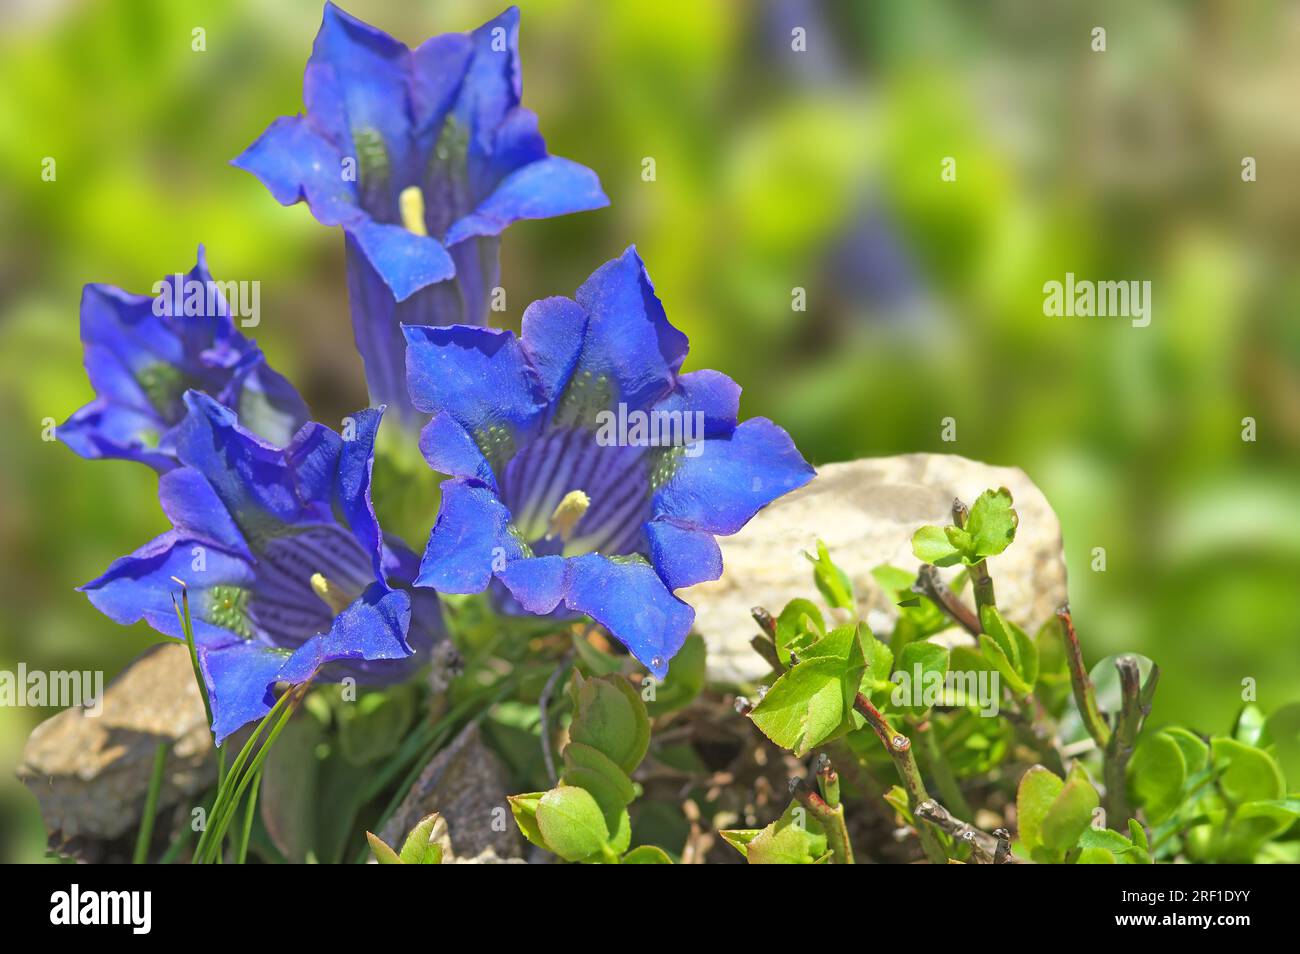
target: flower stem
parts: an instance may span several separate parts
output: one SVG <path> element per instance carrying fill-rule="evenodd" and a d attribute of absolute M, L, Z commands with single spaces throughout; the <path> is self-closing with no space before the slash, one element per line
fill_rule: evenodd
<path fill-rule="evenodd" d="M 143 864 L 147 862 L 148 851 L 151 843 L 166 761 L 170 748 L 170 743 L 164 742 L 157 745 L 144 808 L 139 827 L 133 857 L 133 864 Z"/>

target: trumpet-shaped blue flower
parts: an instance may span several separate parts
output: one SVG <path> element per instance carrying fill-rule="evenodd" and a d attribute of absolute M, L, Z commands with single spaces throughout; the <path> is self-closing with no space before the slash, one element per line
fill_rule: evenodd
<path fill-rule="evenodd" d="M 571 299 L 558 296 L 532 303 L 523 315 L 522 335 L 472 326 L 405 327 L 409 387 L 415 407 L 433 416 L 421 434 L 421 448 L 431 467 L 452 477 L 443 483 L 441 508 L 416 583 L 449 593 L 474 593 L 492 586 L 510 607 L 537 614 L 564 612 L 589 615 L 607 628 L 659 678 L 693 625 L 694 611 L 671 592 L 722 574 L 721 554 L 714 535 L 736 533 L 762 506 L 811 479 L 813 472 L 784 431 L 764 417 L 737 424 L 740 388 L 715 370 L 677 373 L 689 347 L 686 337 L 669 323 L 635 248 L 621 256 L 598 269 Z"/>
<path fill-rule="evenodd" d="M 374 440 L 382 410 L 358 411 L 342 436 L 317 423 L 306 423 L 283 450 L 269 445 L 242 428 L 231 411 L 200 392 L 190 391 L 183 398 L 189 412 L 175 432 L 175 449 L 181 465 L 160 477 L 160 501 L 174 528 L 112 565 L 103 575 L 81 588 L 97 608 L 122 625 L 142 620 L 167 636 L 183 637 L 172 599 L 183 580 L 189 592 L 198 659 L 209 691 L 217 740 L 270 711 L 276 683 L 298 684 L 310 678 L 335 679 L 348 674 L 365 681 L 387 681 L 409 675 L 411 666 L 401 662 L 429 644 L 442 626 L 434 595 L 390 587 L 388 577 L 415 572 L 415 555 L 382 538 L 369 495 Z M 412 600 L 421 619 L 412 623 Z"/>
<path fill-rule="evenodd" d="M 207 270 L 203 247 L 199 247 L 197 263 L 188 274 L 168 276 L 155 286 L 156 296 L 130 294 L 110 285 L 86 285 L 81 302 L 80 320 L 86 371 L 98 396 L 57 429 L 57 437 L 82 457 L 131 459 L 143 462 L 162 472 L 175 467 L 175 430 L 185 415 L 184 392 L 191 388 L 205 391 L 239 413 L 246 426 L 273 443 L 284 445 L 309 416 L 306 406 L 292 385 L 268 366 L 259 347 L 236 330 L 227 301 Z"/>
<path fill-rule="evenodd" d="M 404 386 L 404 344 L 399 324 L 486 324 L 489 296 L 498 279 L 499 234 L 515 220 L 553 217 L 609 204 L 592 170 L 548 153 L 534 114 L 520 106 L 521 74 L 517 43 L 519 14 L 513 7 L 472 33 L 435 36 L 414 50 L 327 3 L 304 80 L 305 115 L 278 118 L 234 163 L 256 175 L 283 205 L 304 200 L 321 224 L 343 226 L 347 239 L 348 280 L 356 342 L 363 359 L 372 400 L 393 406 L 408 421 L 416 419 Z"/>

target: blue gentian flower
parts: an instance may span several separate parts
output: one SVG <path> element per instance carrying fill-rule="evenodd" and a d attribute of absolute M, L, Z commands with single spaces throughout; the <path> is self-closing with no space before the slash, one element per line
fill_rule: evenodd
<path fill-rule="evenodd" d="M 130 294 L 110 285 L 86 285 L 81 301 L 80 320 L 86 370 L 98 397 L 75 413 L 56 432 L 59 439 L 82 457 L 138 460 L 164 472 L 175 466 L 174 432 L 185 415 L 184 392 L 192 387 L 207 392 L 238 413 L 247 427 L 274 444 L 284 445 L 308 418 L 307 407 L 292 385 L 268 366 L 259 347 L 236 330 L 227 301 L 207 270 L 204 251 L 200 246 L 196 265 L 188 274 L 168 276 L 155 286 L 160 294 L 152 296 Z"/>
<path fill-rule="evenodd" d="M 304 200 L 320 223 L 343 226 L 347 239 L 347 272 L 356 343 L 363 359 L 372 401 L 394 407 L 408 423 L 418 421 L 405 390 L 403 324 L 486 324 L 490 292 L 498 281 L 499 234 L 514 221 L 549 217 L 606 206 L 608 201 L 591 169 L 548 154 L 534 114 L 520 106 L 521 74 L 517 42 L 519 14 L 513 7 L 472 33 L 437 35 L 414 50 L 327 3 L 304 80 L 305 115 L 278 118 L 233 164 L 254 173 L 283 205 Z"/>
<path fill-rule="evenodd" d="M 349 674 L 361 681 L 389 681 L 409 675 L 411 666 L 400 663 L 428 645 L 442 625 L 435 596 L 425 591 L 418 596 L 418 622 L 412 623 L 412 594 L 389 585 L 388 577 L 415 572 L 415 555 L 382 538 L 369 495 L 373 447 L 382 409 L 358 411 L 343 436 L 315 422 L 304 425 L 285 449 L 274 448 L 241 427 L 231 411 L 200 392 L 188 391 L 183 398 L 189 412 L 175 432 L 175 449 L 181 465 L 160 477 L 160 501 L 174 528 L 112 565 L 101 577 L 81 587 L 95 606 L 119 624 L 143 621 L 168 636 L 183 636 L 172 601 L 180 579 L 188 588 L 198 657 L 213 709 L 213 728 L 219 740 L 270 710 L 276 683 L 296 685 L 310 678 L 334 680 Z"/>
<path fill-rule="evenodd" d="M 737 424 L 740 387 L 725 375 L 709 370 L 678 374 L 689 345 L 685 336 L 669 323 L 635 248 L 597 270 L 572 299 L 556 297 L 532 303 L 522 317 L 522 334 L 471 326 L 405 327 L 409 389 L 416 408 L 433 416 L 421 434 L 421 448 L 431 467 L 453 478 L 443 482 L 441 508 L 416 583 L 446 593 L 476 593 L 492 586 L 507 606 L 537 615 L 563 611 L 591 616 L 619 639 L 657 677 L 662 677 L 693 623 L 694 611 L 671 591 L 720 576 L 723 567 L 715 534 L 735 534 L 762 506 L 807 482 L 814 474 L 783 430 L 763 417 Z"/>

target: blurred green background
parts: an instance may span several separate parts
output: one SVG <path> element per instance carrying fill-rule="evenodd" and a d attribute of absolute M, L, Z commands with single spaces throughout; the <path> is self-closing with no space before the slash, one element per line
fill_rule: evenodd
<path fill-rule="evenodd" d="M 1255 677 L 1266 708 L 1300 697 L 1300 160 L 1300 13 L 1294 3 L 891 0 L 810 2 L 524 0 L 521 37 L 526 105 L 537 111 L 552 151 L 595 168 L 613 202 L 608 210 L 512 227 L 502 245 L 509 325 L 535 297 L 571 293 L 593 268 L 636 242 L 672 319 L 693 341 L 687 368 L 717 367 L 746 386 L 741 413 L 778 419 L 814 463 L 915 451 L 951 452 L 1027 470 L 1064 523 L 1072 602 L 1090 659 L 1126 648 L 1153 656 L 1165 670 L 1154 719 L 1223 730 L 1240 704 L 1241 679 Z M 0 668 L 103 669 L 110 676 L 157 637 L 144 626 L 117 628 L 72 589 L 164 528 L 151 471 L 129 462 L 84 462 L 40 433 L 90 399 L 77 332 L 80 286 L 98 280 L 143 293 L 162 275 L 189 268 L 202 241 L 215 277 L 262 282 L 260 344 L 327 422 L 366 402 L 348 319 L 341 234 L 318 226 L 302 206 L 284 211 L 252 177 L 226 165 L 277 115 L 300 111 L 302 70 L 321 15 L 318 0 L 211 4 L 174 0 L 4 3 L 0 15 Z M 1072 271 L 1080 278 L 1152 281 L 1153 323 L 1044 317 L 1042 284 Z M 413 45 L 434 33 L 472 28 L 501 11 L 502 2 L 349 0 L 346 9 Z M 39 852 L 34 803 L 11 778 L 25 735 L 45 711 L 0 707 L 0 851 Z M 1241 181 L 1242 157 L 1257 159 L 1259 182 Z M 958 442 L 940 441 L 940 420 L 957 419 Z M 1106 27 L 1108 51 L 1091 52 L 1091 29 Z M 957 158 L 957 181 L 939 179 L 944 156 Z M 1256 418 L 1258 441 L 1242 441 L 1242 418 Z M 807 289 L 807 311 L 791 310 L 793 287 Z M 1107 571 L 1091 570 L 1093 547 L 1106 548 Z M 57 181 L 41 180 L 43 158 L 57 160 Z M 807 51 L 791 50 L 793 28 L 806 30 Z M 196 27 L 206 30 L 206 51 L 190 49 Z M 642 180 L 644 158 L 655 158 L 656 181 Z"/>

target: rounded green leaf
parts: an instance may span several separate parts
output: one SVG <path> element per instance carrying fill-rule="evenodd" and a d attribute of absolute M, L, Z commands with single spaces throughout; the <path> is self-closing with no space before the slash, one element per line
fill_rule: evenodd
<path fill-rule="evenodd" d="M 536 806 L 536 824 L 546 848 L 567 861 L 578 861 L 600 854 L 609 839 L 609 831 L 600 807 L 592 795 L 582 788 L 566 785 L 561 785 L 542 795 Z"/>
<path fill-rule="evenodd" d="M 1018 516 L 1012 505 L 1012 495 L 1007 488 L 987 490 L 979 496 L 970 509 L 965 526 L 975 557 L 982 558 L 1001 554 L 1014 539 L 1018 523 Z"/>
<path fill-rule="evenodd" d="M 1284 794 L 1285 786 L 1281 772 L 1275 760 L 1264 751 L 1230 738 L 1216 737 L 1211 742 L 1213 764 L 1220 772 L 1218 783 L 1219 789 L 1227 800 L 1238 805 L 1251 801 L 1264 801 L 1278 799 Z"/>
<path fill-rule="evenodd" d="M 1300 792 L 1300 703 L 1291 703 L 1276 710 L 1267 720 L 1262 739 L 1274 747 L 1277 759 L 1286 781 L 1288 792 Z"/>
<path fill-rule="evenodd" d="M 1111 852 L 1104 848 L 1096 847 L 1087 847 L 1082 850 L 1076 862 L 1078 864 L 1116 864 L 1116 858 Z"/>
<path fill-rule="evenodd" d="M 633 849 L 623 856 L 621 860 L 621 864 L 673 864 L 672 860 L 666 852 L 655 846 L 643 845 Z"/>
<path fill-rule="evenodd" d="M 1080 764 L 1076 762 L 1059 794 L 1042 820 L 1041 830 L 1044 845 L 1061 855 L 1074 848 L 1083 832 L 1088 829 L 1092 814 L 1099 804 L 1099 796 Z"/>
<path fill-rule="evenodd" d="M 564 769 L 560 778 L 563 783 L 586 789 L 595 799 L 608 819 L 613 818 L 635 798 L 635 790 L 632 781 L 622 769 L 599 750 L 591 746 L 571 741 L 565 748 L 563 753 Z"/>
<path fill-rule="evenodd" d="M 1180 804 L 1182 789 L 1186 779 L 1186 763 L 1180 746 L 1174 739 L 1164 733 L 1156 733 L 1143 739 L 1137 748 L 1128 766 L 1127 774 L 1129 791 L 1136 804 L 1144 807 L 1150 820 L 1156 823 L 1171 814 Z"/>
<path fill-rule="evenodd" d="M 1189 778 L 1203 771 L 1209 762 L 1210 749 L 1208 744 L 1201 738 L 1194 733 L 1184 728 L 1176 726 L 1162 728 L 1161 733 L 1174 741 L 1178 745 L 1183 756 L 1186 768 L 1186 773 Z"/>
<path fill-rule="evenodd" d="M 649 716 L 639 694 L 625 678 L 615 674 L 586 679 L 576 673 L 571 689 L 575 712 L 570 728 L 570 740 L 598 749 L 630 775 L 640 763 L 648 748 L 650 732 Z"/>
<path fill-rule="evenodd" d="M 1043 844 L 1042 824 L 1054 802 L 1064 787 L 1064 782 L 1051 771 L 1040 765 L 1034 765 L 1023 775 L 1017 793 L 1017 814 L 1020 840 L 1029 851 Z"/>
<path fill-rule="evenodd" d="M 943 528 L 936 526 L 924 526 L 915 532 L 912 538 L 912 547 L 914 555 L 923 562 L 939 566 L 951 566 L 960 559 L 961 555 L 957 548 L 951 543 Z"/>

